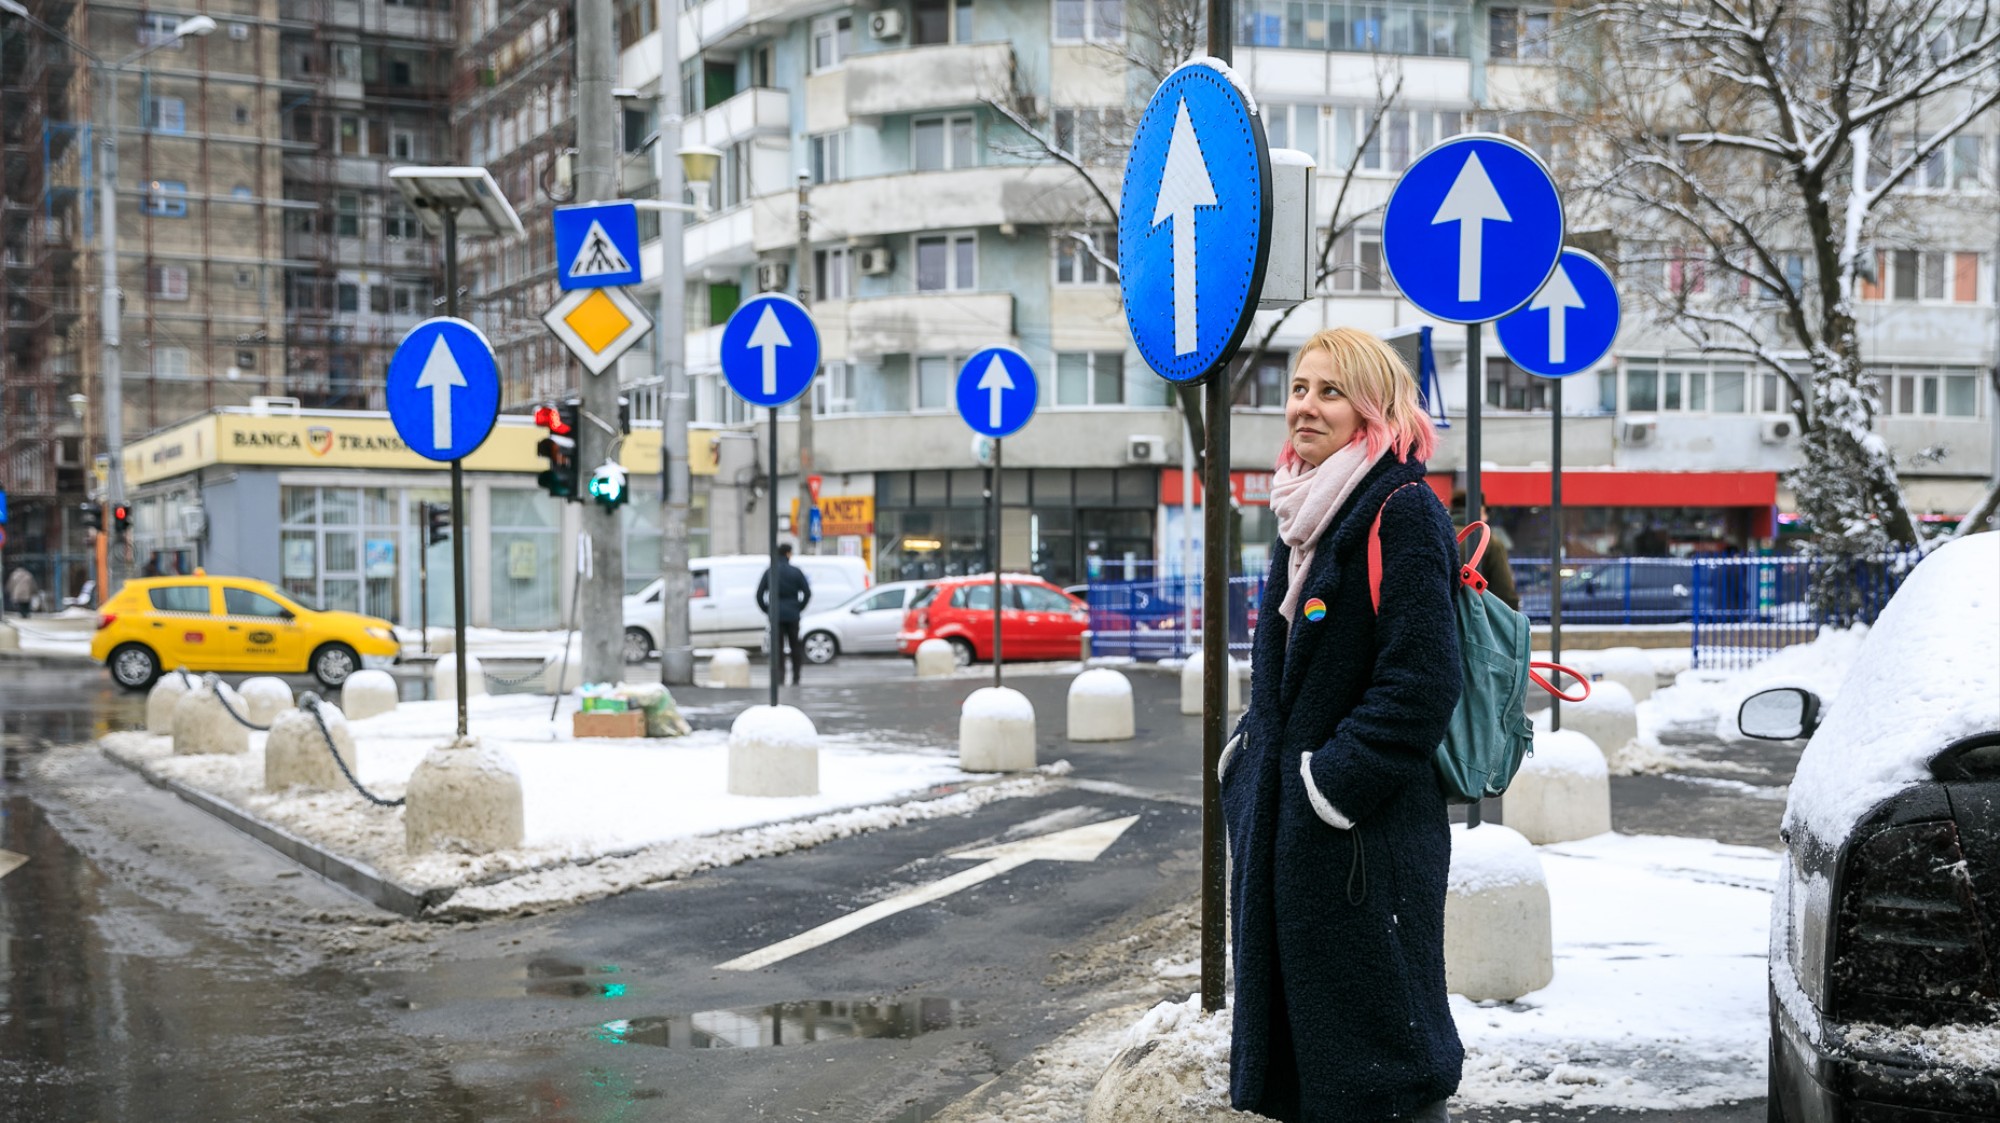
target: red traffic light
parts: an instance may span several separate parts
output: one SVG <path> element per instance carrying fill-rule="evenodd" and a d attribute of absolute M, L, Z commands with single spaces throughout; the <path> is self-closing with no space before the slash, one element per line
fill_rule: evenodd
<path fill-rule="evenodd" d="M 558 409 L 550 405 L 545 405 L 537 408 L 533 416 L 536 424 L 547 429 L 551 433 L 557 435 L 568 435 L 572 428 L 564 422 Z"/>

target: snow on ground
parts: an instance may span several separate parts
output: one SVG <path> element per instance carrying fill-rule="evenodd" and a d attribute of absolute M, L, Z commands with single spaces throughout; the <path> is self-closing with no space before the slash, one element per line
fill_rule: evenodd
<path fill-rule="evenodd" d="M 1805 687 L 1830 702 L 1845 678 L 1868 632 L 1866 625 L 1845 629 L 1824 628 L 1815 640 L 1783 649 L 1747 669 L 1733 670 L 1681 669 L 1673 685 L 1656 691 L 1653 697 L 1638 704 L 1639 744 L 1657 747 L 1662 733 L 1677 730 L 1729 741 L 1743 739 L 1736 725 L 1737 710 L 1745 698 L 1764 689 L 1789 686 Z"/>
<path fill-rule="evenodd" d="M 21 651 L 25 653 L 83 658 L 89 658 L 93 632 L 59 624 L 48 618 L 37 618 L 26 621 L 9 617 L 5 622 L 16 630 Z"/>
<path fill-rule="evenodd" d="M 954 749 L 889 746 L 864 735 L 821 737 L 821 793 L 813 797 L 755 798 L 727 794 L 727 733 L 706 730 L 675 739 L 572 739 L 567 711 L 551 723 L 546 696 L 476 696 L 469 700 L 469 729 L 484 745 L 506 750 L 522 775 L 526 836 L 522 848 L 488 855 L 405 854 L 401 811 L 369 805 L 355 792 L 263 791 L 263 734 L 253 734 L 246 754 L 173 756 L 169 739 L 128 732 L 105 738 L 106 750 L 153 773 L 206 791 L 264 820 L 417 890 L 468 885 L 530 871 L 563 867 L 527 886 L 462 889 L 451 905 L 466 911 L 507 911 L 576 901 L 721 864 L 942 814 L 968 811 L 994 798 L 1034 793 L 1067 766 L 1053 765 L 1027 778 L 986 783 L 941 799 L 918 799 L 981 780 L 958 769 Z M 408 702 L 389 713 L 351 723 L 359 781 L 382 798 L 397 798 L 425 753 L 453 738 L 456 710 L 451 702 Z"/>

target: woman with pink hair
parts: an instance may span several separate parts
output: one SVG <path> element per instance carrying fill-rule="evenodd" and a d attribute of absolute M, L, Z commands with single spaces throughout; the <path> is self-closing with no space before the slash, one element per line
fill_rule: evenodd
<path fill-rule="evenodd" d="M 1234 983 L 1233 1106 L 1281 1120 L 1321 1123 L 1442 1122 L 1464 1056 L 1447 1003 L 1442 949 L 1444 898 L 1450 858 L 1446 797 L 1432 764 L 1462 687 L 1450 587 L 1459 563 L 1449 514 L 1425 481 L 1425 463 L 1437 440 L 1413 379 L 1395 352 L 1367 332 L 1343 328 L 1316 333 L 1301 349 L 1289 385 L 1287 433 L 1271 492 L 1279 529 L 1254 640 L 1251 703 L 1218 765 L 1230 845 Z M 1379 611 L 1371 600 L 1367 541 L 1379 516 L 1382 568 Z"/>

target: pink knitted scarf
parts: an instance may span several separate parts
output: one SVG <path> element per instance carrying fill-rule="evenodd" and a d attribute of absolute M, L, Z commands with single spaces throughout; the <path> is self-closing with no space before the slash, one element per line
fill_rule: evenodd
<path fill-rule="evenodd" d="M 1287 593 L 1279 611 L 1289 624 L 1295 624 L 1304 582 L 1318 545 L 1349 495 L 1387 448 L 1370 455 L 1366 441 L 1357 438 L 1316 467 L 1299 460 L 1277 469 L 1272 483 L 1270 505 L 1279 522 L 1279 537 L 1290 548 Z"/>

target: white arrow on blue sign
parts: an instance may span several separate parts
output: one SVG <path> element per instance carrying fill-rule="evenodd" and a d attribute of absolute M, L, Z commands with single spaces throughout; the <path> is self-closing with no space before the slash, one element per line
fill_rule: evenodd
<path fill-rule="evenodd" d="M 396 431 L 412 452 L 437 462 L 461 459 L 479 447 L 490 433 L 498 415 L 500 389 L 496 357 L 484 334 L 466 320 L 438 316 L 418 324 L 407 333 L 390 359 L 386 381 L 386 404 Z"/>
<path fill-rule="evenodd" d="M 551 214 L 560 289 L 637 285 L 641 282 L 637 209 L 632 201 L 561 206 Z"/>
<path fill-rule="evenodd" d="M 1561 253 L 1566 224 L 1561 200 L 1549 172 L 1534 153 L 1511 138 L 1489 134 L 1468 134 L 1446 139 L 1420 156 L 1396 183 L 1384 214 L 1383 255 L 1398 291 L 1429 316 L 1453 323 L 1478 323 L 1497 319 L 1525 305 L 1542 287 Z"/>
<path fill-rule="evenodd" d="M 818 369 L 820 358 L 820 338 L 810 313 L 798 300 L 781 293 L 764 293 L 743 303 L 728 319 L 720 344 L 720 360 L 726 381 L 737 394 L 753 405 L 772 407 L 784 405 L 805 393 Z"/>
<path fill-rule="evenodd" d="M 1530 373 L 1546 377 L 1564 377 L 1592 368 L 1611 350 L 1620 324 L 1620 303 L 1615 284 L 1607 268 L 1591 254 L 1567 248 L 1547 282 L 1526 307 L 1501 319 L 1495 327 L 1503 350 L 1515 364 Z"/>
<path fill-rule="evenodd" d="M 1124 172 L 1118 247 L 1124 311 L 1140 355 L 1157 374 L 1178 383 L 1200 378 L 1224 359 L 1240 341 L 1254 314 L 1268 256 L 1271 216 L 1269 157 L 1263 125 L 1230 74 L 1207 59 L 1181 65 L 1160 84 L 1139 122 Z"/>
<path fill-rule="evenodd" d="M 959 414 L 976 433 L 997 439 L 1011 435 L 1023 427 L 1032 416 L 1038 399 L 1038 384 L 1030 362 L 1019 352 L 1010 348 L 994 347 L 977 352 L 966 361 L 958 375 L 955 398 Z"/>

